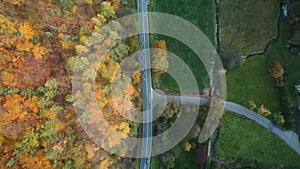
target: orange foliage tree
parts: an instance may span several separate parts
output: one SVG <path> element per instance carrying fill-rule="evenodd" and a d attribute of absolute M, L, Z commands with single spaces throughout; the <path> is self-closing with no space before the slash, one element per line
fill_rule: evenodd
<path fill-rule="evenodd" d="M 20 5 L 25 4 L 26 0 L 4 0 L 2 1 L 7 2 L 13 5 Z"/>
<path fill-rule="evenodd" d="M 27 153 L 22 153 L 19 158 L 19 162 L 26 168 L 37 169 L 42 169 L 40 168 L 47 169 L 53 169 L 52 164 L 51 166 L 51 161 L 47 158 L 45 156 L 43 151 L 39 151 L 36 155 L 31 155 Z"/>
<path fill-rule="evenodd" d="M 15 48 L 21 51 L 33 53 L 35 59 L 42 59 L 46 52 L 46 48 L 44 47 L 39 43 L 38 42 L 39 32 L 33 28 L 33 26 L 28 22 L 26 22 L 18 24 L 13 22 L 8 18 L 4 16 L 0 15 L 0 24 L 3 25 L 0 29 L 0 35 L 2 39 L 2 42 L 0 43 L 0 47 L 4 49 L 5 48 L 11 49 Z"/>
<path fill-rule="evenodd" d="M 31 57 L 22 58 L 18 57 L 20 58 L 15 58 L 11 60 L 14 62 L 9 64 L 15 69 L 5 69 L 0 76 L 0 81 L 1 79 L 3 86 L 8 86 L 12 88 L 22 88 L 35 87 L 45 83 L 46 79 L 50 76 L 51 72 L 51 68 L 53 70 L 50 66 L 48 66 L 49 61 L 45 59 L 38 59 L 38 60 Z"/>
<path fill-rule="evenodd" d="M 25 97 L 18 94 L 14 94 L 10 95 L 7 95 L 5 98 L 6 100 L 3 106 L 4 108 L 8 114 L 8 120 L 10 121 L 17 120 L 21 120 L 27 117 L 30 112 L 31 112 L 35 115 L 39 110 L 38 96 L 33 96 L 32 98 L 26 99 Z"/>
<path fill-rule="evenodd" d="M 269 73 L 276 79 L 277 78 L 278 78 L 282 77 L 284 73 L 284 69 L 282 65 L 279 61 L 273 61 L 269 63 L 268 68 Z"/>
<path fill-rule="evenodd" d="M 5 96 L 5 100 L 3 104 L 3 108 L 4 112 L 0 115 L 0 133 L 11 139 L 15 139 L 24 131 L 29 127 L 36 126 L 39 122 L 37 114 L 38 113 L 40 109 L 39 100 L 37 96 L 33 96 L 29 98 L 25 98 L 25 97 L 19 94 L 11 94 Z"/>
<path fill-rule="evenodd" d="M 118 9 L 120 4 L 120 0 L 112 0 L 112 6 L 114 10 L 117 10 Z"/>
<path fill-rule="evenodd" d="M 283 87 L 284 85 L 283 76 L 284 72 L 284 68 L 282 64 L 278 61 L 273 61 L 268 64 L 268 70 L 272 77 L 274 77 L 276 81 L 276 85 L 280 87 Z"/>

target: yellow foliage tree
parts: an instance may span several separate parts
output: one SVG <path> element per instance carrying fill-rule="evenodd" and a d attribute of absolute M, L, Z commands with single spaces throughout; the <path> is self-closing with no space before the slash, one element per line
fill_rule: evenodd
<path fill-rule="evenodd" d="M 85 3 L 89 5 L 92 5 L 93 4 L 93 0 L 84 0 Z"/>
<path fill-rule="evenodd" d="M 4 141 L 6 139 L 0 134 L 0 145 L 1 147 Z"/>
<path fill-rule="evenodd" d="M 135 84 L 139 82 L 140 82 L 141 78 L 141 72 L 137 72 L 139 73 L 135 73 L 133 77 L 133 84 Z"/>
<path fill-rule="evenodd" d="M 127 137 L 130 131 L 130 128 L 128 123 L 126 122 L 122 122 L 119 127 L 119 131 L 120 129 L 123 137 Z"/>
<path fill-rule="evenodd" d="M 21 33 L 23 38 L 28 41 L 29 40 L 38 33 L 34 30 L 33 29 L 31 25 L 32 24 L 27 23 L 29 22 L 25 22 L 20 24 L 19 23 L 19 27 L 18 29 L 20 33 Z"/>
<path fill-rule="evenodd" d="M 0 15 L 0 34 L 4 33 L 13 34 L 15 31 L 16 33 L 15 25 L 6 17 L 2 15 Z"/>
<path fill-rule="evenodd" d="M 185 145 L 185 151 L 189 152 L 190 151 L 192 147 L 190 143 L 188 142 L 186 142 Z"/>
<path fill-rule="evenodd" d="M 2 43 L 0 43 L 0 46 L 4 45 L 5 46 L 9 47 L 13 46 L 19 50 L 27 52 L 32 52 L 36 60 L 37 59 L 41 59 L 42 57 L 46 52 L 46 48 L 41 46 L 40 42 L 35 44 L 32 42 L 32 38 L 37 37 L 38 37 L 38 31 L 34 29 L 32 25 L 29 22 L 25 21 L 24 23 L 16 24 L 10 21 L 7 17 L 0 15 L 0 26 L 1 24 L 0 31 L 0 35 L 3 34 L 2 39 Z M 20 36 L 15 36 L 14 34 L 19 32 Z"/>
<path fill-rule="evenodd" d="M 162 49 L 160 50 L 155 51 L 152 53 L 152 57 L 151 59 L 152 65 L 154 68 L 154 73 L 161 74 L 167 71 L 169 65 L 168 64 L 167 53 L 166 48 L 167 50 L 166 42 L 163 40 L 157 40 L 159 41 L 155 41 L 152 46 L 153 48 Z"/>
<path fill-rule="evenodd" d="M 35 59 L 42 59 L 44 54 L 45 54 L 46 50 L 46 48 L 41 46 L 40 44 L 37 44 L 32 51 L 34 55 Z"/>
<path fill-rule="evenodd" d="M 46 52 L 46 48 L 41 46 L 41 44 L 40 43 L 34 44 L 31 40 L 33 37 L 38 36 L 38 31 L 34 30 L 31 24 L 27 22 L 26 22 L 19 24 L 18 29 L 18 30 L 22 35 L 21 37 L 17 37 L 13 38 L 14 42 L 14 44 L 18 49 L 23 51 L 32 52 L 34 55 L 35 59 L 41 59 Z"/>

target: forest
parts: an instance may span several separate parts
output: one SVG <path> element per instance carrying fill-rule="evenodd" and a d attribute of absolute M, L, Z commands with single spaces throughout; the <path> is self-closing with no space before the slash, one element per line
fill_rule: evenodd
<path fill-rule="evenodd" d="M 133 36 L 119 42 L 121 36 L 110 28 L 104 32 L 100 30 L 102 26 L 117 18 L 134 12 L 132 4 L 122 5 L 120 0 L 103 1 L 83 0 L 2 0 L 0 4 L 0 128 L 0 168 L 21 168 L 40 169 L 61 168 L 65 169 L 82 168 L 135 168 L 136 160 L 110 154 L 93 142 L 80 125 L 80 120 L 84 119 L 86 123 L 92 126 L 98 126 L 94 132 L 105 133 L 99 119 L 104 118 L 112 128 L 122 134 L 113 140 L 106 140 L 111 149 L 118 144 L 122 138 L 130 136 L 139 136 L 140 124 L 127 120 L 122 116 L 120 111 L 128 111 L 132 109 L 141 110 L 141 74 L 138 68 L 140 63 L 135 59 L 129 59 L 127 64 L 134 65 L 135 71 L 123 69 L 115 75 L 116 70 L 120 68 L 122 60 L 139 49 L 138 36 Z M 92 104 L 87 99 L 92 93 L 95 97 L 96 105 Z M 104 52 L 98 47 L 104 44 L 110 48 L 109 52 Z M 82 89 L 76 88 L 73 81 L 82 83 Z M 111 85 L 118 84 L 112 92 Z M 117 45 L 111 46 L 117 42 Z M 123 77 L 124 74 L 129 76 Z"/>

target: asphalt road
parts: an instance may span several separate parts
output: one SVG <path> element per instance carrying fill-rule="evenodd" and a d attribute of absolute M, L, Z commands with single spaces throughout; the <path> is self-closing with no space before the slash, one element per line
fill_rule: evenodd
<path fill-rule="evenodd" d="M 298 135 L 295 132 L 291 131 L 287 131 L 275 125 L 268 119 L 238 104 L 230 102 L 225 102 L 225 106 L 224 106 L 226 110 L 230 111 L 254 121 L 268 130 L 274 134 L 282 140 L 288 145 L 299 155 L 300 155 L 300 143 L 298 139 Z M 202 105 L 208 103 L 209 100 L 205 98 L 194 97 L 188 96 L 168 96 L 161 94 L 158 93 L 153 90 L 152 89 L 153 97 L 153 101 L 154 99 L 153 106 L 154 106 L 159 103 L 167 101 L 169 99 L 171 99 L 180 103 L 183 104 Z M 150 165 L 150 160 L 149 163 Z"/>
<path fill-rule="evenodd" d="M 268 119 L 238 104 L 230 102 L 225 102 L 225 104 L 224 108 L 229 111 L 233 112 L 237 114 L 245 117 L 254 121 L 276 135 L 288 145 L 298 154 L 300 155 L 300 143 L 298 137 L 298 136 L 295 132 L 291 131 L 287 131 L 275 125 Z M 185 96 L 167 96 L 170 98 L 179 102 L 181 101 L 182 104 L 200 104 L 200 105 L 208 102 L 208 99 L 202 98 L 193 97 Z"/>
<path fill-rule="evenodd" d="M 152 108 L 152 92 L 151 71 L 151 67 L 149 47 L 149 33 L 148 16 L 147 11 L 148 13 L 148 0 L 137 0 L 139 17 L 140 25 L 140 44 L 141 52 L 140 61 L 142 65 L 143 69 L 142 76 L 142 87 L 143 109 L 143 134 L 141 158 L 140 165 L 140 169 L 149 169 L 151 161 L 152 141 L 152 121 L 153 117 Z"/>
<path fill-rule="evenodd" d="M 230 111 L 248 118 L 254 121 L 270 131 L 276 135 L 286 143 L 296 152 L 300 155 L 300 143 L 298 137 L 298 136 L 295 132 L 291 131 L 287 131 L 278 127 L 279 126 L 274 125 L 271 121 L 264 117 L 242 106 L 235 103 L 230 102 L 226 102 L 225 105 L 225 109 Z"/>

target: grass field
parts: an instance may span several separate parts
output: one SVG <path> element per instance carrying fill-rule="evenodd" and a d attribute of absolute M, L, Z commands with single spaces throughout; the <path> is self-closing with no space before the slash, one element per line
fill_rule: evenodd
<path fill-rule="evenodd" d="M 238 52 L 242 56 L 249 54 L 252 52 L 263 50 L 263 49 L 267 43 L 272 37 L 276 36 L 276 23 L 279 9 L 279 0 L 233 0 L 220 0 L 220 38 L 221 46 L 225 48 L 232 48 Z"/>
<path fill-rule="evenodd" d="M 176 15 L 185 19 L 189 21 L 200 28 L 207 36 L 214 45 L 215 38 L 215 9 L 214 0 L 204 0 L 200 1 L 188 0 L 181 1 L 183 0 L 151 0 L 150 11 L 155 12 L 161 12 Z M 208 75 L 202 63 L 196 54 L 188 47 L 182 43 L 175 39 L 169 37 L 157 35 L 152 37 L 152 39 L 162 39 L 166 40 L 168 49 L 171 53 L 172 52 L 181 58 L 191 69 L 197 81 L 198 86 L 200 90 L 201 90 L 208 86 L 209 82 Z M 175 91 L 179 90 L 176 82 L 167 74 L 163 74 L 165 75 L 160 76 L 160 84 L 161 88 L 168 89 Z M 170 65 L 172 65 L 172 61 L 169 61 Z"/>
<path fill-rule="evenodd" d="M 244 62 L 242 62 L 240 66 L 235 68 L 231 70 L 226 74 L 227 88 L 227 100 L 243 105 L 252 99 L 258 107 L 263 104 L 272 112 L 277 112 L 281 111 L 281 109 L 278 90 L 272 77 L 268 74 L 267 70 L 266 65 L 267 60 L 265 56 L 254 56 L 248 59 Z"/>
<path fill-rule="evenodd" d="M 245 118 L 239 116 L 233 113 L 227 112 L 222 116 L 221 125 L 218 139 L 215 144 L 215 151 L 217 155 L 225 156 L 228 158 L 232 157 L 239 159 L 253 160 L 264 163 L 268 164 L 279 165 L 284 165 L 294 169 L 296 168 L 300 168 L 300 157 L 287 145 L 276 136 L 254 122 Z"/>
<path fill-rule="evenodd" d="M 279 99 L 280 95 L 273 79 L 267 72 L 267 64 L 271 61 L 275 60 L 279 60 L 284 66 L 287 72 L 285 75 L 286 77 L 286 84 L 288 88 L 289 93 L 289 99 L 291 102 L 292 106 L 297 106 L 297 102 L 296 93 L 294 86 L 300 79 L 299 62 L 300 64 L 300 56 L 291 54 L 290 49 L 285 47 L 284 45 L 288 40 L 291 34 L 291 31 L 287 25 L 283 22 L 281 22 L 280 29 L 280 34 L 279 38 L 277 42 L 270 45 L 265 55 L 255 56 L 248 59 L 239 66 L 229 71 L 226 76 L 227 80 L 227 85 L 228 89 L 227 96 L 227 100 L 235 102 L 244 105 L 245 102 L 252 100 L 258 105 L 264 104 L 268 108 L 272 111 L 275 112 L 281 111 L 281 108 Z"/>

